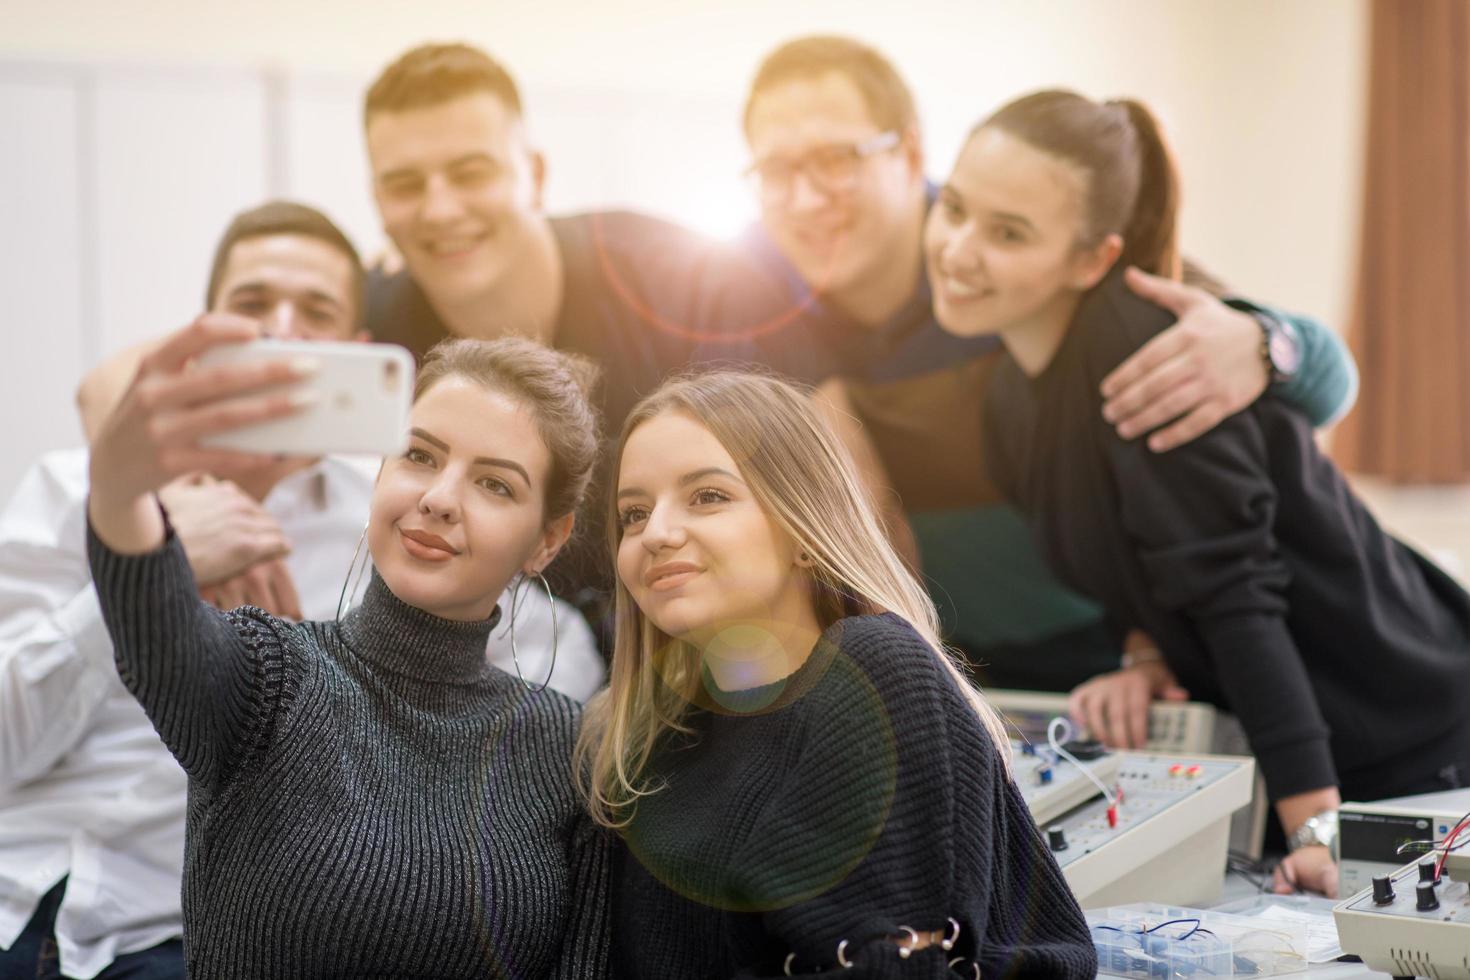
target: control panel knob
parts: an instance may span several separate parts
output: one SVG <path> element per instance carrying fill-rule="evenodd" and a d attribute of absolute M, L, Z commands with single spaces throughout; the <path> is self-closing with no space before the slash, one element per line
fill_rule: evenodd
<path fill-rule="evenodd" d="M 1054 852 L 1058 852 L 1066 850 L 1069 846 L 1065 836 L 1064 828 L 1060 826 L 1051 826 L 1047 832 L 1048 842 L 1050 849 Z"/>
<path fill-rule="evenodd" d="M 1437 909 L 1439 905 L 1434 882 L 1430 881 L 1421 881 L 1416 884 L 1416 908 L 1420 911 L 1431 911 Z"/>
<path fill-rule="evenodd" d="M 1374 903 L 1381 906 L 1390 904 L 1395 900 L 1395 895 L 1391 880 L 1387 875 L 1382 876 L 1376 876 L 1372 879 L 1373 899 Z"/>
<path fill-rule="evenodd" d="M 1433 883 L 1437 881 L 1435 871 L 1436 859 L 1432 857 L 1427 857 L 1418 862 L 1419 881 Z"/>

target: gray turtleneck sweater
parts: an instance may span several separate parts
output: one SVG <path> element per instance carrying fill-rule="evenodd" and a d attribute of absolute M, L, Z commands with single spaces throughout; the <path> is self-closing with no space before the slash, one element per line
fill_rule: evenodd
<path fill-rule="evenodd" d="M 512 677 L 485 663 L 486 638 L 498 617 L 471 623 L 446 621 L 399 601 L 375 574 L 362 603 L 338 623 L 288 623 L 249 606 L 225 614 L 201 602 L 181 545 L 171 530 L 162 549 L 127 557 L 108 550 L 89 529 L 89 560 L 122 677 L 190 778 L 183 904 L 188 972 L 197 977 L 589 977 L 603 974 L 607 953 L 607 847 L 582 814 L 569 774 L 578 715 L 575 703 L 551 690 L 531 695 Z"/>

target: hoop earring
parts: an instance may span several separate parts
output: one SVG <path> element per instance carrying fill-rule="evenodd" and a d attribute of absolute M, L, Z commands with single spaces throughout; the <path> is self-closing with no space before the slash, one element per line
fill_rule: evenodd
<path fill-rule="evenodd" d="M 539 579 L 546 593 L 551 612 L 553 645 L 550 665 L 545 681 L 538 687 L 534 687 L 525 680 L 519 662 L 515 631 L 516 613 L 522 588 L 530 578 L 523 573 L 512 591 L 509 634 L 512 656 L 518 678 L 525 689 L 531 693 L 539 693 L 547 688 L 555 669 L 558 645 L 557 615 L 554 596 L 548 581 L 543 574 L 538 572 L 533 577 Z"/>
<path fill-rule="evenodd" d="M 371 563 L 371 556 L 369 551 L 367 559 L 360 568 L 357 568 L 359 558 L 364 552 L 363 546 L 368 529 L 368 523 L 365 523 L 347 572 L 342 591 L 339 597 L 335 621 L 339 625 L 345 611 L 349 611 L 351 597 L 355 596 L 361 583 L 362 577 Z M 352 578 L 356 567 L 356 581 Z M 348 582 L 352 583 L 350 589 Z"/>

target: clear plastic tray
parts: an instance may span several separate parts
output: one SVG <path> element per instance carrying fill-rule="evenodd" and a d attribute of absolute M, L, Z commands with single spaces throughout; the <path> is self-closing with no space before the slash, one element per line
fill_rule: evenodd
<path fill-rule="evenodd" d="M 1307 967 L 1308 934 L 1304 926 L 1282 923 L 1265 926 L 1258 920 L 1223 913 L 1145 903 L 1088 911 L 1086 917 L 1099 957 L 1099 970 L 1102 975 L 1160 980 L 1217 977 L 1266 977 L 1305 971 Z"/>

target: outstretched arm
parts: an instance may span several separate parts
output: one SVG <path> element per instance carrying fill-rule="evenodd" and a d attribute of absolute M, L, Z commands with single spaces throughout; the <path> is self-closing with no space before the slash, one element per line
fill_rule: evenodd
<path fill-rule="evenodd" d="M 87 515 L 90 568 L 123 681 L 142 704 L 166 743 L 189 774 L 205 781 L 221 777 L 228 756 L 260 717 L 262 684 L 274 676 L 260 642 L 266 627 L 242 613 L 231 619 L 202 603 L 182 544 L 172 531 L 154 493 L 176 476 L 194 471 L 242 475 L 272 459 L 202 447 L 199 439 L 236 426 L 288 414 L 296 408 L 289 394 L 257 392 L 300 377 L 300 370 L 285 362 L 197 369 L 193 358 L 214 345 L 253 339 L 259 332 L 253 321 L 208 314 L 169 338 L 144 360 L 117 408 L 108 415 L 92 447 Z"/>
<path fill-rule="evenodd" d="M 1267 469 L 1265 437 L 1254 413 L 1241 413 L 1193 444 L 1163 455 L 1104 434 L 1109 462 L 1120 488 L 1123 523 L 1151 585 L 1152 602 L 1188 618 L 1208 650 L 1209 665 L 1228 704 L 1243 724 L 1284 827 L 1290 832 L 1319 810 L 1337 801 L 1337 778 L 1326 722 L 1305 663 L 1287 623 L 1291 576 L 1272 530 L 1279 497 Z M 1329 893 L 1336 888 L 1324 848 L 1292 856 L 1308 887 Z"/>
<path fill-rule="evenodd" d="M 1141 347 L 1103 381 L 1104 415 L 1124 440 L 1149 434 L 1148 448 L 1161 453 L 1200 437 L 1268 391 L 1298 407 L 1317 427 L 1334 422 L 1350 409 L 1357 391 L 1356 368 L 1344 345 L 1328 328 L 1312 319 L 1270 311 L 1294 326 L 1301 360 L 1294 377 L 1273 387 L 1262 351 L 1263 329 L 1250 310 L 1266 309 L 1238 299 L 1225 303 L 1202 289 L 1129 268 L 1125 279 L 1136 294 L 1175 314 L 1179 321 Z"/>

